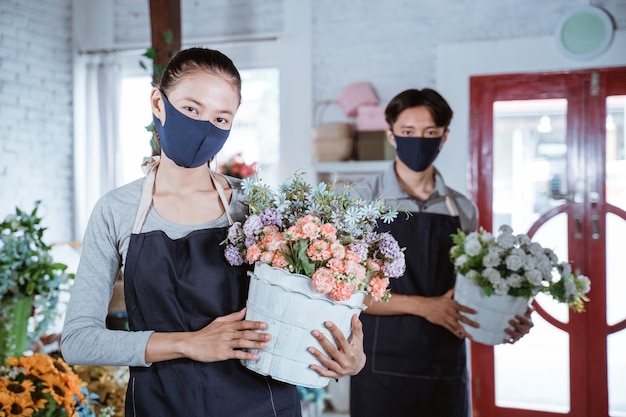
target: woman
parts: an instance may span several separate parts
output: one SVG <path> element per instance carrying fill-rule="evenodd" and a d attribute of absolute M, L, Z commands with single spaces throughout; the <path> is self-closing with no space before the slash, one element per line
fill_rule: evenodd
<path fill-rule="evenodd" d="M 160 157 L 152 158 L 146 165 L 147 176 L 104 195 L 94 209 L 84 238 L 82 255 L 69 303 L 61 345 L 64 358 L 70 363 L 129 366 L 131 370 L 126 400 L 126 416 L 300 416 L 300 404 L 296 387 L 252 373 L 239 364 L 239 359 L 256 360 L 258 356 L 241 349 L 263 349 L 272 336 L 262 332 L 266 323 L 244 320 L 248 281 L 245 269 L 230 266 L 225 260 L 221 244 L 232 221 L 242 220 L 248 210 L 237 180 L 212 173 L 207 164 L 225 143 L 240 101 L 241 80 L 238 72 L 230 59 L 217 51 L 192 47 L 176 54 L 165 69 L 159 86 L 153 89 L 150 98 L 156 132 L 162 151 Z M 353 334 L 348 342 L 331 322 L 327 325 L 337 344 L 338 349 L 318 331 L 313 332 L 328 356 L 314 348 L 309 349 L 321 365 L 311 365 L 312 369 L 324 376 L 336 378 L 357 373 L 364 365 L 360 322 L 353 316 Z M 124 272 L 126 302 L 131 332 L 105 329 L 105 318 L 116 274 L 120 269 Z"/>

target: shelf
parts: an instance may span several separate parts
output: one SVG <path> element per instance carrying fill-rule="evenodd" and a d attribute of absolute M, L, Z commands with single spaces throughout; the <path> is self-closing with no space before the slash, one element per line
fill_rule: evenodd
<path fill-rule="evenodd" d="M 354 173 L 378 173 L 383 171 L 393 162 L 390 160 L 381 160 L 377 161 L 355 161 L 333 162 L 314 162 L 313 165 L 314 170 L 318 173 L 347 173 L 345 174 Z"/>

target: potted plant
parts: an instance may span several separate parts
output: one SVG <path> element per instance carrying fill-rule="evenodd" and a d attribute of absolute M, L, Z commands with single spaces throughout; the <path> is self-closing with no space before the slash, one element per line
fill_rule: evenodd
<path fill-rule="evenodd" d="M 16 207 L 15 213 L 7 216 L 0 226 L 0 364 L 10 356 L 20 357 L 29 343 L 37 340 L 56 316 L 60 287 L 74 276 L 66 272 L 67 265 L 54 262 L 50 254 L 51 247 L 44 242 L 43 234 L 46 229 L 41 224 L 42 219 L 37 212 L 41 201 L 36 201 L 34 209 L 29 213 Z M 29 321 L 33 316 L 33 325 L 29 330 Z"/>
<path fill-rule="evenodd" d="M 523 315 L 529 304 L 538 293 L 546 293 L 558 302 L 566 303 L 574 312 L 582 312 L 590 289 L 590 282 L 587 276 L 573 274 L 570 263 L 559 261 L 557 256 L 550 248 L 543 248 L 538 242 L 532 242 L 528 236 L 523 234 L 514 235 L 511 227 L 503 224 L 499 229 L 500 234 L 496 237 L 483 229 L 469 234 L 460 231 L 452 236 L 454 244 L 450 251 L 451 258 L 454 263 L 457 274 L 454 297 L 459 303 L 477 310 L 477 314 L 469 317 L 480 324 L 480 328 L 463 325 L 475 342 L 492 345 L 502 343 L 507 337 L 503 330 L 509 326 L 507 322 L 517 314 Z"/>
<path fill-rule="evenodd" d="M 300 172 L 291 181 L 282 184 L 274 191 L 257 177 L 244 179 L 241 186 L 248 197 L 250 213 L 244 223 L 236 222 L 230 227 L 226 241 L 225 257 L 232 265 L 253 264 L 247 307 L 247 320 L 267 320 L 269 333 L 275 335 L 267 349 L 258 352 L 260 361 L 244 361 L 244 366 L 256 372 L 286 382 L 310 388 L 322 388 L 328 384 L 329 378 L 319 376 L 305 365 L 309 359 L 306 347 L 317 342 L 309 332 L 317 327 L 332 340 L 330 333 L 321 324 L 330 319 L 348 338 L 352 314 L 360 314 L 365 296 L 370 295 L 374 301 L 387 301 L 391 295 L 388 288 L 390 279 L 401 277 L 405 270 L 405 254 L 392 235 L 374 231 L 378 221 L 392 222 L 398 213 L 395 209 L 384 205 L 383 201 L 366 201 L 350 196 L 348 187 L 339 192 L 333 184 L 321 183 L 314 188 L 304 181 Z"/>

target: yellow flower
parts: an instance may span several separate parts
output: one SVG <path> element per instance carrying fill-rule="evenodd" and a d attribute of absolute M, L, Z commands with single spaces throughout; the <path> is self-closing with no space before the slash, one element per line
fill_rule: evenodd
<path fill-rule="evenodd" d="M 6 391 L 0 386 L 0 416 L 5 416 L 13 402 L 13 398 L 11 394 L 10 393 Z"/>
<path fill-rule="evenodd" d="M 14 396 L 11 402 L 8 407 L 5 407 L 5 412 L 7 417 L 28 417 L 32 416 L 35 410 L 29 406 L 27 401 L 18 396 Z"/>
<path fill-rule="evenodd" d="M 62 376 L 58 374 L 47 374 L 40 377 L 45 386 L 42 391 L 44 393 L 49 393 L 59 406 L 65 409 L 70 416 L 72 415 L 75 403 L 74 398 L 74 394 L 72 390 L 68 388 Z"/>

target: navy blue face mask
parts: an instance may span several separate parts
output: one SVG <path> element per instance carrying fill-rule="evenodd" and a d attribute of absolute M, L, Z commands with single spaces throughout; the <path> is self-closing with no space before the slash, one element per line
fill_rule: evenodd
<path fill-rule="evenodd" d="M 399 159 L 412 170 L 418 172 L 426 170 L 434 161 L 438 155 L 443 137 L 434 138 L 412 137 L 402 137 L 394 135 L 396 146 L 396 153 Z"/>
<path fill-rule="evenodd" d="M 158 134 L 163 152 L 179 166 L 187 168 L 195 168 L 207 163 L 211 159 L 220 151 L 229 135 L 230 130 L 222 130 L 209 121 L 196 120 L 186 116 L 175 108 L 162 93 L 165 110 L 165 125 L 162 125 L 159 119 L 153 115 L 154 126 Z"/>

